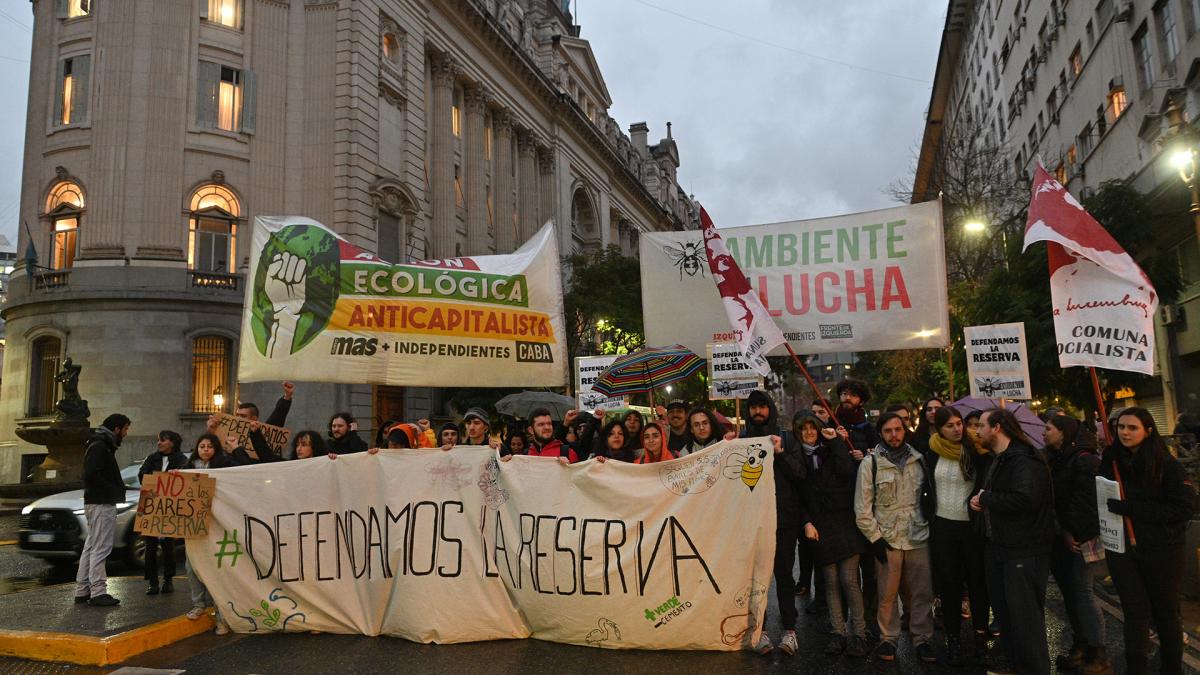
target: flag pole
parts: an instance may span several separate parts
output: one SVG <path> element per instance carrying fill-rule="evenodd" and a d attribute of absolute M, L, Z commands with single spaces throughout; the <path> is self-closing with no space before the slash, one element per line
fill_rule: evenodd
<path fill-rule="evenodd" d="M 1111 434 L 1108 423 L 1107 415 L 1096 369 L 1094 366 L 1089 368 L 1090 376 L 1093 387 L 1093 391 L 1095 398 L 1106 445 L 1112 445 L 1112 441 Z"/>
<path fill-rule="evenodd" d="M 785 347 L 802 374 L 817 397 L 817 399 L 838 428 L 842 427 L 835 414 L 822 394 L 804 365 L 788 342 L 784 342 Z M 857 450 L 847 436 L 844 440 L 851 451 Z"/>

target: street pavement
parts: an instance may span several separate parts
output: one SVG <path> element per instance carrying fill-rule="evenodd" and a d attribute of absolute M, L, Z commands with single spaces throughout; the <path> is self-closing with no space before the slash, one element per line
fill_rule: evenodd
<path fill-rule="evenodd" d="M 985 673 L 985 668 L 958 668 L 924 664 L 916 660 L 906 639 L 902 640 L 897 661 L 888 664 L 875 658 L 826 657 L 823 652 L 826 640 L 823 618 L 801 612 L 798 629 L 800 648 L 797 655 L 705 652 L 657 652 L 596 649 L 531 640 L 514 640 L 451 645 L 424 645 L 393 638 L 319 634 L 285 634 L 218 637 L 207 633 L 133 658 L 124 666 L 179 670 L 197 674 L 278 673 L 356 673 L 377 672 L 448 673 L 559 672 L 620 673 L 713 672 L 750 673 Z M 0 595 L 42 584 L 64 583 L 73 579 L 73 568 L 53 567 L 20 553 L 16 546 L 3 544 L 0 548 Z M 1052 656 L 1064 650 L 1070 641 L 1061 599 L 1053 583 L 1048 594 L 1047 632 Z M 0 658 L 0 673 L 103 673 L 115 670 L 46 664 Z M 1115 617 L 1106 615 L 1106 644 L 1118 673 L 1124 672 L 1121 625 Z M 776 642 L 780 633 L 776 598 L 772 588 L 767 621 L 767 632 Z M 113 576 L 141 576 L 119 563 L 109 564 Z M 8 517 L 0 517 L 0 541 L 5 540 Z M 186 581 L 177 591 L 186 594 Z M 942 640 L 940 629 L 934 642 Z"/>

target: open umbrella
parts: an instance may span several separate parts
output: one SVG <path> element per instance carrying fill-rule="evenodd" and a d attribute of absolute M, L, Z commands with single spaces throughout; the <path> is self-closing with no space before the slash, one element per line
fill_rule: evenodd
<path fill-rule="evenodd" d="M 576 408 L 575 399 L 563 395 L 545 391 L 524 391 L 506 396 L 498 401 L 495 407 L 499 413 L 522 419 L 527 418 L 532 411 L 542 407 L 550 410 L 555 419 L 562 419 L 566 412 Z"/>
<path fill-rule="evenodd" d="M 1024 403 L 1009 401 L 1005 403 L 1005 408 L 1014 414 L 1021 428 L 1034 442 L 1036 449 L 1044 446 L 1043 440 L 1045 427 L 1044 422 L 1029 408 Z M 997 409 L 1000 407 L 996 400 L 966 397 L 952 403 L 952 406 L 965 416 L 970 412 L 977 410 L 982 411 Z"/>
<path fill-rule="evenodd" d="M 666 347 L 649 347 L 619 357 L 599 375 L 592 390 L 607 396 L 619 396 L 642 392 L 650 392 L 652 397 L 654 389 L 688 377 L 704 365 L 704 361 L 694 353 L 681 345 L 673 345 Z"/>

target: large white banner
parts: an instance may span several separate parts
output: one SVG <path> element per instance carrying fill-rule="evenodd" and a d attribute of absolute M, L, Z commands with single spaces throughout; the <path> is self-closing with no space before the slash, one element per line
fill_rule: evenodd
<path fill-rule="evenodd" d="M 795 351 L 808 354 L 850 351 L 944 347 L 949 341 L 945 258 L 940 203 L 936 201 L 884 210 L 820 219 L 720 229 L 728 250 Z M 709 271 L 701 231 L 644 233 L 640 247 L 642 294 L 647 344 L 681 344 L 700 354 L 709 342 L 737 341 L 715 283 Z M 771 354 L 787 353 L 779 348 Z"/>
<path fill-rule="evenodd" d="M 352 244 L 316 221 L 299 217 L 257 217 L 255 224 L 243 317 L 238 380 L 295 380 L 396 385 L 497 387 L 566 385 L 567 371 L 559 258 L 554 228 L 549 223 L 515 253 L 393 265 Z"/>
<path fill-rule="evenodd" d="M 990 399 L 1032 399 L 1024 322 L 964 327 L 965 346 L 971 393 L 972 397 Z"/>
<path fill-rule="evenodd" d="M 399 636 L 413 641 L 447 643 L 526 637 L 606 648 L 735 650 L 752 645 L 760 634 L 773 568 L 775 533 L 775 496 L 771 442 L 761 438 L 722 442 L 696 454 L 663 463 L 642 465 L 591 461 L 567 466 L 552 458 L 520 456 L 501 463 L 492 449 L 460 446 L 452 450 L 395 450 L 209 471 L 217 483 L 206 539 L 187 540 L 188 557 L 233 631 L 244 633 L 316 631 Z"/>

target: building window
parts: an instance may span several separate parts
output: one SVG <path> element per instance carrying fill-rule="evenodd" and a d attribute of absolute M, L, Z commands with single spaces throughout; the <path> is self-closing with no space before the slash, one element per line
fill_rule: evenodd
<path fill-rule="evenodd" d="M 201 60 L 198 67 L 197 108 L 197 123 L 199 127 L 235 132 L 253 133 L 255 116 L 255 80 L 251 72 Z"/>
<path fill-rule="evenodd" d="M 201 17 L 215 23 L 240 30 L 242 23 L 242 0 L 203 0 L 207 5 L 207 12 Z"/>
<path fill-rule="evenodd" d="M 463 107 L 462 94 L 462 90 L 458 87 L 454 87 L 451 111 L 452 132 L 455 137 L 460 137 L 462 130 L 462 111 Z"/>
<path fill-rule="evenodd" d="M 189 231 L 188 268 L 199 272 L 233 274 L 236 257 L 237 222 L 241 214 L 239 202 L 230 190 L 224 186 L 211 184 L 202 187 L 193 194 L 189 207 Z"/>
<path fill-rule="evenodd" d="M 1150 50 L 1148 29 L 1144 22 L 1132 39 L 1140 89 L 1144 92 L 1149 90 L 1153 84 L 1154 78 L 1153 58 Z"/>
<path fill-rule="evenodd" d="M 1060 162 L 1055 170 L 1055 175 L 1056 179 L 1060 184 L 1065 185 L 1067 181 L 1067 173 L 1066 169 L 1065 164 Z"/>
<path fill-rule="evenodd" d="M 1092 128 L 1089 122 L 1083 129 L 1077 137 L 1077 143 L 1081 156 L 1085 158 L 1090 154 L 1092 148 L 1091 141 Z"/>
<path fill-rule="evenodd" d="M 90 70 L 90 55 L 82 55 L 64 59 L 60 63 L 60 70 L 56 88 L 54 107 L 54 126 L 64 126 L 81 123 L 87 119 Z"/>
<path fill-rule="evenodd" d="M 81 188 L 75 182 L 63 181 L 55 185 L 51 191 L 46 204 L 46 213 L 52 225 L 53 241 L 52 268 L 56 270 L 71 269 L 76 256 L 78 244 L 78 230 L 84 206 L 84 200 Z"/>
<path fill-rule="evenodd" d="M 68 19 L 86 16 L 90 14 L 91 4 L 91 0 L 57 0 L 56 14 L 59 19 Z"/>
<path fill-rule="evenodd" d="M 229 389 L 230 384 L 232 347 L 229 339 L 221 336 L 207 335 L 194 338 L 192 342 L 192 384 L 190 410 L 195 413 L 216 413 L 226 410 L 225 402 L 232 400 Z"/>
<path fill-rule="evenodd" d="M 1120 118 L 1127 107 L 1127 100 L 1124 88 L 1115 88 L 1107 94 L 1106 120 L 1110 125 Z"/>
<path fill-rule="evenodd" d="M 401 245 L 402 235 L 400 218 L 381 209 L 377 215 L 377 255 L 385 261 L 394 263 L 406 261 L 402 253 Z"/>
<path fill-rule="evenodd" d="M 35 339 L 31 344 L 29 394 L 29 416 L 43 416 L 53 414 L 58 396 L 58 384 L 54 380 L 61 366 L 61 339 L 53 336 L 43 336 Z"/>
<path fill-rule="evenodd" d="M 389 62 L 393 64 L 399 64 L 401 59 L 401 45 L 395 34 L 391 32 L 385 32 L 382 37 L 382 42 L 381 46 L 384 58 Z"/>
<path fill-rule="evenodd" d="M 454 183 L 456 206 L 459 208 L 465 208 L 465 197 L 463 187 L 463 183 L 460 166 L 456 164 L 454 168 Z"/>
<path fill-rule="evenodd" d="M 1071 75 L 1071 80 L 1072 84 L 1078 77 L 1082 71 L 1083 63 L 1081 49 L 1081 45 L 1077 43 L 1069 58 L 1069 68 Z"/>
<path fill-rule="evenodd" d="M 1171 3 L 1166 0 L 1161 0 L 1153 11 L 1159 35 L 1159 44 L 1163 57 L 1164 62 L 1163 66 L 1169 72 L 1173 72 L 1178 51 L 1178 42 L 1175 34 L 1176 20 Z"/>

